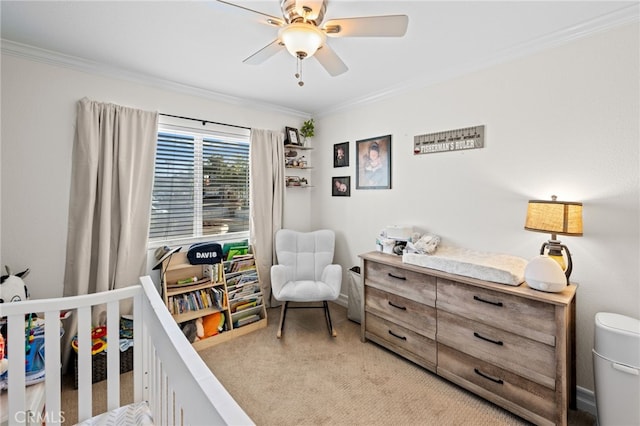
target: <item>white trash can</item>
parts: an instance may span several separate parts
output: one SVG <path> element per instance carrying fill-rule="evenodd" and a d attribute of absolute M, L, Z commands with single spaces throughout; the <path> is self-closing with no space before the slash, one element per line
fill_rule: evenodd
<path fill-rule="evenodd" d="M 361 323 L 361 307 L 363 299 L 363 291 L 361 275 L 359 266 L 355 266 L 349 269 L 350 275 L 348 290 L 348 303 L 347 318 L 355 322 Z"/>
<path fill-rule="evenodd" d="M 600 312 L 595 315 L 595 336 L 593 354 L 596 405 L 598 422 L 599 426 L 620 425 L 640 425 L 640 408 L 638 404 L 640 400 L 640 320 L 613 313 Z"/>

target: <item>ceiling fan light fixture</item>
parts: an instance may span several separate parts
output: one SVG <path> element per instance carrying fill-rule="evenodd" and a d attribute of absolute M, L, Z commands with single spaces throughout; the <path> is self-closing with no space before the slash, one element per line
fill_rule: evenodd
<path fill-rule="evenodd" d="M 279 31 L 279 37 L 282 41 L 290 54 L 297 58 L 303 59 L 313 56 L 316 52 L 324 43 L 326 39 L 324 32 L 314 25 L 309 23 L 301 22 L 295 22 L 282 27 Z"/>

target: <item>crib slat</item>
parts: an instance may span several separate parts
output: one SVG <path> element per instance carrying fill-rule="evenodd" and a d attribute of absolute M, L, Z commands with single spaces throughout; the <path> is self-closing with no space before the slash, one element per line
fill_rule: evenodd
<path fill-rule="evenodd" d="M 77 309 L 78 321 L 77 327 L 78 351 L 78 421 L 84 421 L 92 416 L 92 382 L 91 333 L 91 306 L 82 306 Z"/>
<path fill-rule="evenodd" d="M 146 298 L 143 292 L 139 292 L 133 298 L 133 327 L 134 345 L 133 349 L 134 383 L 134 401 L 140 401 L 144 399 L 143 393 L 145 385 L 144 381 L 148 381 L 148 375 L 146 375 L 143 363 L 143 349 L 146 350 L 148 348 L 147 341 L 149 337 L 144 326 L 144 318 L 151 318 L 150 314 L 145 314 L 145 310 L 149 309 L 147 304 L 143 304 L 143 296 Z"/>
<path fill-rule="evenodd" d="M 20 424 L 20 418 L 25 416 L 23 412 L 25 405 L 25 330 L 25 323 L 24 314 L 10 315 L 7 318 L 8 322 L 7 327 L 7 349 L 9 362 L 8 379 L 9 394 L 8 392 L 9 412 L 8 421 L 10 425 L 15 425 Z"/>
<path fill-rule="evenodd" d="M 113 410 L 120 406 L 120 364 L 119 360 L 120 356 L 119 339 L 119 301 L 113 301 L 107 304 L 107 340 L 108 344 L 107 349 L 107 410 Z"/>
<path fill-rule="evenodd" d="M 50 421 L 61 420 L 61 370 L 60 347 L 60 311 L 48 311 L 44 313 L 45 317 L 45 380 L 46 391 L 45 389 L 46 400 L 45 404 L 46 410 L 46 416 Z"/>

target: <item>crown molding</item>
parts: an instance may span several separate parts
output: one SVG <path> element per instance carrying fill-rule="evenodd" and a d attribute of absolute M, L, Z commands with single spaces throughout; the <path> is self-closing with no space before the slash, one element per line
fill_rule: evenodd
<path fill-rule="evenodd" d="M 28 45 L 8 40 L 2 38 L 1 43 L 2 54 L 18 57 L 55 66 L 63 67 L 112 78 L 124 80 L 153 87 L 196 96 L 210 100 L 223 102 L 234 105 L 272 112 L 277 112 L 300 117 L 305 119 L 309 117 L 309 112 L 295 110 L 278 105 L 266 103 L 253 99 L 236 97 L 202 88 L 144 74 L 73 56 Z"/>
<path fill-rule="evenodd" d="M 360 98 L 340 104 L 335 105 L 329 109 L 314 112 L 315 116 L 320 117 L 355 107 L 374 103 L 404 93 L 446 81 L 502 63 L 506 62 L 548 49 L 556 47 L 605 31 L 640 21 L 640 3 L 636 3 L 574 26 L 524 42 L 516 44 L 482 60 L 462 65 L 457 67 L 444 70 L 438 74 L 406 81 Z"/>

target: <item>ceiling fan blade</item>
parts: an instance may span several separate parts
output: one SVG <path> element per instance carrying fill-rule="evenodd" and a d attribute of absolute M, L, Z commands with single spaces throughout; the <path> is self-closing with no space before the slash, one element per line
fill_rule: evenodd
<path fill-rule="evenodd" d="M 281 18 L 271 15 L 252 9 L 230 2 L 222 0 L 216 0 L 220 3 L 224 4 L 244 10 L 253 13 L 259 14 L 267 18 L 266 22 L 270 24 L 278 26 L 282 26 L 286 24 Z"/>
<path fill-rule="evenodd" d="M 272 42 L 250 56 L 243 60 L 243 62 L 254 65 L 258 65 L 262 63 L 277 53 L 284 48 L 279 39 L 277 39 Z"/>
<path fill-rule="evenodd" d="M 318 61 L 325 69 L 331 76 L 337 76 L 345 72 L 349 69 L 346 65 L 334 51 L 325 43 L 321 48 L 317 50 L 314 56 Z"/>
<path fill-rule="evenodd" d="M 408 16 L 404 15 L 387 15 L 383 16 L 377 16 L 333 19 L 325 23 L 324 28 L 328 36 L 337 37 L 400 37 L 405 35 L 408 25 Z"/>

